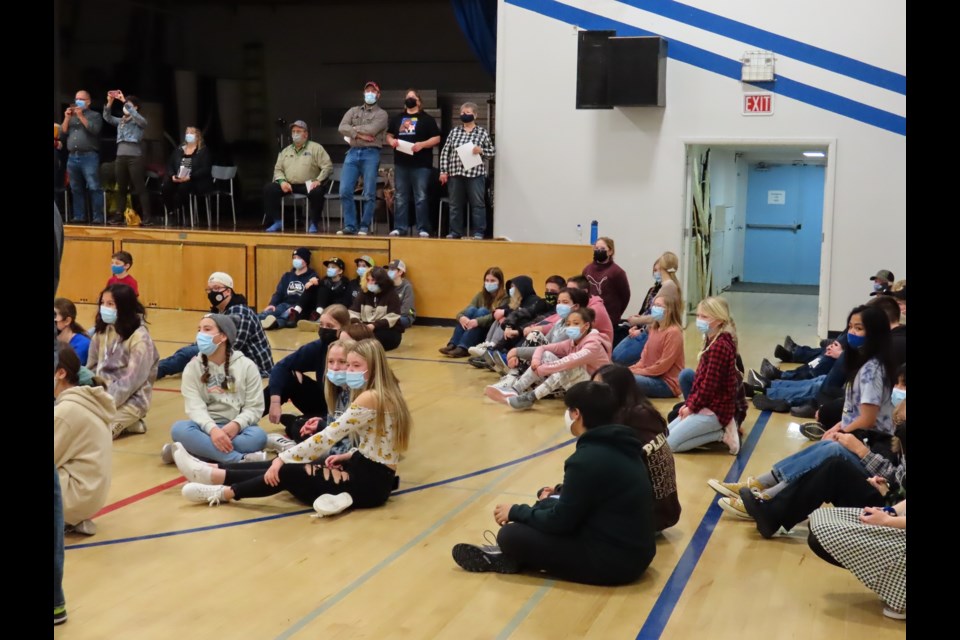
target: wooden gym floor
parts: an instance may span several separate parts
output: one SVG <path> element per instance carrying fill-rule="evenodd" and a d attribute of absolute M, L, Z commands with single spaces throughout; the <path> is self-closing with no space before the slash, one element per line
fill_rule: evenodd
<path fill-rule="evenodd" d="M 178 377 L 164 379 L 156 386 L 146 434 L 125 436 L 114 442 L 113 481 L 108 505 L 96 519 L 99 530 L 96 536 L 67 535 L 64 585 L 70 621 L 55 630 L 60 639 L 325 638 L 596 639 L 665 638 L 755 639 L 837 637 L 881 639 L 905 637 L 905 624 L 883 618 L 879 599 L 847 572 L 822 562 L 808 550 L 804 524 L 785 536 L 763 541 L 752 524 L 722 515 L 706 479 L 760 474 L 777 460 L 807 444 L 787 414 L 761 414 L 751 407 L 743 450 L 736 459 L 721 449 L 676 455 L 682 518 L 659 539 L 657 556 L 642 581 L 626 587 L 602 588 L 560 582 L 538 575 L 467 574 L 454 564 L 449 551 L 455 542 L 483 543 L 482 531 L 496 528 L 491 510 L 499 502 L 532 502 L 535 489 L 561 480 L 563 460 L 573 451 L 562 420 L 562 402 L 545 401 L 529 412 L 514 412 L 481 396 L 495 376 L 437 354 L 451 330 L 416 326 L 405 334 L 402 346 L 389 355 L 415 419 L 411 446 L 400 466 L 400 492 L 383 507 L 318 520 L 288 495 L 211 507 L 187 502 L 180 495 L 183 477 L 158 457 L 172 423 L 184 416 Z M 742 355 L 748 367 L 756 367 L 788 333 L 799 343 L 814 344 L 817 297 L 732 292 L 728 297 L 739 329 Z M 200 313 L 150 310 L 149 327 L 163 358 L 193 338 Z M 315 336 L 294 330 L 269 332 L 276 360 Z M 692 321 L 687 330 L 687 365 L 694 364 L 699 342 Z M 80 322 L 89 326 L 95 308 L 82 304 Z M 656 401 L 665 413 L 673 401 Z"/>

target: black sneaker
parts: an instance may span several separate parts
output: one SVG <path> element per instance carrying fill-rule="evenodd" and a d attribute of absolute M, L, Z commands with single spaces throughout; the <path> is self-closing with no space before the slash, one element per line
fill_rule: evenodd
<path fill-rule="evenodd" d="M 476 368 L 481 369 L 488 369 L 484 356 L 479 357 L 472 357 L 468 359 L 468 363 Z"/>
<path fill-rule="evenodd" d="M 283 413 L 280 417 L 280 424 L 287 428 L 292 428 L 295 424 L 300 415 L 294 414 Z"/>
<path fill-rule="evenodd" d="M 790 335 L 789 335 L 784 338 L 783 346 L 786 350 L 792 353 L 797 347 L 797 345 Z"/>
<path fill-rule="evenodd" d="M 765 358 L 764 358 L 761 364 L 760 375 L 767 380 L 773 380 L 780 379 L 782 374 L 781 370 L 776 367 Z"/>
<path fill-rule="evenodd" d="M 745 487 L 739 490 L 740 499 L 748 514 L 755 520 L 757 528 L 762 537 L 768 539 L 773 537 L 780 530 L 780 525 L 776 518 L 772 512 L 770 501 L 763 500 L 753 493 L 750 488 Z"/>
<path fill-rule="evenodd" d="M 754 407 L 762 411 L 768 411 L 784 413 L 789 412 L 790 408 L 789 403 L 783 400 L 779 400 L 771 399 L 767 396 L 763 394 L 759 394 L 754 396 L 752 400 Z"/>
<path fill-rule="evenodd" d="M 799 430 L 802 435 L 808 439 L 815 442 L 821 440 L 826 431 L 826 429 L 820 423 L 814 422 L 810 422 L 800 425 Z"/>
<path fill-rule="evenodd" d="M 519 573 L 520 569 L 519 564 L 514 560 L 505 556 L 497 545 L 476 545 L 461 543 L 455 545 L 452 550 L 452 556 L 455 562 L 467 572 L 494 572 L 504 574 L 512 574 Z"/>
<path fill-rule="evenodd" d="M 811 419 L 816 417 L 817 407 L 812 404 L 806 404 L 790 408 L 790 414 L 793 416 L 802 418 Z"/>
<path fill-rule="evenodd" d="M 64 605 L 59 607 L 54 607 L 53 624 L 55 626 L 63 624 L 67 621 L 67 613 Z"/>
<path fill-rule="evenodd" d="M 792 362 L 793 353 L 782 346 L 778 344 L 775 349 L 775 357 L 784 362 L 788 363 Z"/>

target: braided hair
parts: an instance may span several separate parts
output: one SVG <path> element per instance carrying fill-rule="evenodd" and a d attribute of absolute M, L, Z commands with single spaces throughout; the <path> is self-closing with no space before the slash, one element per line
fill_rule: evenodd
<path fill-rule="evenodd" d="M 232 352 L 232 346 L 227 339 L 225 346 L 225 351 L 226 359 L 224 363 L 224 380 L 221 388 L 226 392 L 230 392 L 234 391 L 234 378 L 230 375 L 229 368 Z M 208 366 L 208 357 L 204 353 L 201 357 L 203 372 L 201 380 L 204 384 L 208 383 L 211 375 Z"/>

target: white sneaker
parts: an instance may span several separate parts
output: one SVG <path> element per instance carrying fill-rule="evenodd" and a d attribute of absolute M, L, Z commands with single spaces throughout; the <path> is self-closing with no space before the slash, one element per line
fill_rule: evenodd
<path fill-rule="evenodd" d="M 469 348 L 468 349 L 469 354 L 474 357 L 482 357 L 490 348 L 494 346 L 494 343 L 488 342 L 481 342 L 479 344 Z"/>
<path fill-rule="evenodd" d="M 212 472 L 213 468 L 205 463 L 189 454 L 181 444 L 174 443 L 175 448 L 173 454 L 175 463 L 179 471 L 192 483 L 201 483 L 209 486 L 212 482 Z"/>
<path fill-rule="evenodd" d="M 332 494 L 324 494 L 318 497 L 313 504 L 313 508 L 317 513 L 314 517 L 321 518 L 325 516 L 330 516 L 338 514 L 352 506 L 353 500 L 351 495 L 345 492 L 336 495 Z"/>
<path fill-rule="evenodd" d="M 267 457 L 266 451 L 258 451 L 244 454 L 242 458 L 242 462 L 259 462 L 266 461 Z"/>
<path fill-rule="evenodd" d="M 515 381 L 512 376 L 508 376 L 497 384 L 487 386 L 484 393 L 486 397 L 500 403 L 507 404 L 509 398 L 519 395 L 519 392 L 512 386 Z"/>
<path fill-rule="evenodd" d="M 143 434 L 147 432 L 147 427 L 144 421 L 142 419 L 130 426 L 125 429 L 125 433 L 138 434 Z"/>
<path fill-rule="evenodd" d="M 395 229 L 388 234 L 388 235 L 392 237 L 397 237 L 401 235 L 399 230 Z"/>
<path fill-rule="evenodd" d="M 369 233 L 370 232 L 360 229 L 357 233 L 358 236 L 367 236 Z"/>
<path fill-rule="evenodd" d="M 883 609 L 883 615 L 889 618 L 897 620 L 906 620 L 906 610 L 901 611 L 897 611 L 888 606 L 885 605 Z"/>
<path fill-rule="evenodd" d="M 343 236 L 341 235 L 345 235 L 343 229 L 336 231 L 336 235 Z"/>
<path fill-rule="evenodd" d="M 210 485 L 191 482 L 184 485 L 182 492 L 183 497 L 193 502 L 201 503 L 205 502 L 210 506 L 215 506 L 220 504 L 224 500 L 223 495 L 223 491 L 226 487 L 222 485 Z"/>
<path fill-rule="evenodd" d="M 276 316 L 268 316 L 260 321 L 263 329 L 269 329 L 276 325 L 277 321 Z"/>
<path fill-rule="evenodd" d="M 418 235 L 419 235 L 420 238 L 429 238 L 430 236 L 430 234 L 426 231 L 420 231 Z"/>
<path fill-rule="evenodd" d="M 164 464 L 174 464 L 174 452 L 178 443 L 167 443 L 163 445 L 161 452 L 161 459 Z"/>
<path fill-rule="evenodd" d="M 269 433 L 267 439 L 266 450 L 276 453 L 280 453 L 292 447 L 296 446 L 296 442 L 288 438 L 283 433 Z"/>

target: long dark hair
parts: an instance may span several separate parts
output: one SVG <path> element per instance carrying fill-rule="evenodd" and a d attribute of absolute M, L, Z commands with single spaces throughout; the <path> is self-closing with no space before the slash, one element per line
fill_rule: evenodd
<path fill-rule="evenodd" d="M 667 427 L 667 422 L 638 386 L 634 375 L 627 367 L 616 364 L 609 364 L 600 368 L 591 376 L 591 380 L 595 380 L 599 376 L 613 391 L 617 407 L 615 415 L 615 422 L 634 428 L 645 443 L 660 433 L 666 433 Z"/>
<path fill-rule="evenodd" d="M 74 303 L 68 299 L 63 297 L 54 299 L 54 308 L 63 319 L 70 318 L 71 322 L 69 327 L 74 334 L 83 334 L 87 332 L 76 320 L 77 314 L 77 310 Z"/>
<path fill-rule="evenodd" d="M 108 325 L 102 320 L 99 309 L 103 301 L 103 294 L 109 292 L 112 296 L 117 309 L 117 318 L 114 328 L 123 340 L 127 340 L 141 325 L 141 317 L 145 318 L 146 311 L 129 285 L 118 283 L 106 287 L 100 294 L 98 301 L 98 307 L 95 322 L 95 331 L 100 334 L 104 333 Z"/>
<path fill-rule="evenodd" d="M 865 341 L 861 347 L 855 348 L 848 344 L 845 349 L 846 382 L 852 383 L 862 366 L 875 357 L 883 367 L 884 373 L 885 388 L 890 389 L 895 385 L 897 368 L 894 360 L 890 332 L 890 321 L 884 311 L 876 306 L 862 305 L 853 309 L 848 316 L 847 327 L 849 328 L 851 320 L 854 315 L 860 315 L 865 332 Z"/>
<path fill-rule="evenodd" d="M 380 292 L 372 295 L 379 296 L 385 295 L 395 288 L 395 284 L 389 277 L 386 269 L 382 267 L 374 267 L 364 275 L 366 279 L 372 278 L 375 283 L 380 287 Z"/>

